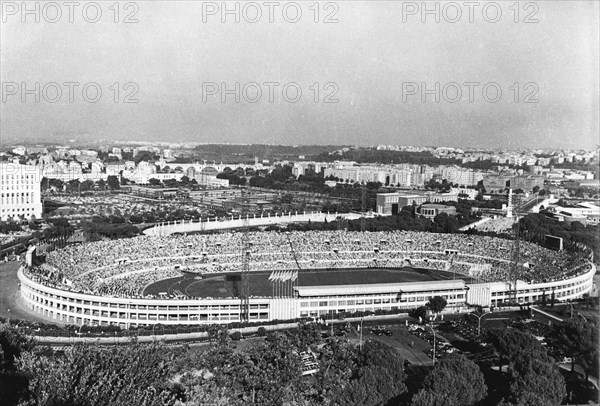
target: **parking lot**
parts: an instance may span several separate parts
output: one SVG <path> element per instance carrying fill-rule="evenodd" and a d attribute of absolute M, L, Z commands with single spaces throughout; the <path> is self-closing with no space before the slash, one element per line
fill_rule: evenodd
<path fill-rule="evenodd" d="M 429 324 L 418 324 L 413 318 L 403 317 L 396 320 L 377 321 L 365 319 L 363 323 L 363 342 L 367 340 L 379 340 L 392 346 L 400 352 L 401 356 L 414 366 L 431 366 L 433 351 L 433 335 Z M 472 316 L 466 317 L 463 313 L 454 315 L 445 315 L 445 321 L 435 322 L 436 360 L 454 352 L 462 353 L 475 361 L 493 362 L 495 358 L 492 349 L 484 343 L 480 343 L 478 337 L 478 319 Z M 507 322 L 519 316 L 517 311 L 488 313 L 481 321 L 481 336 L 485 330 L 506 328 Z M 360 343 L 359 322 L 346 323 L 346 332 L 342 333 L 344 324 L 337 324 L 334 329 L 334 334 L 345 337 L 356 344 Z"/>
<path fill-rule="evenodd" d="M 403 358 L 413 365 L 432 365 L 432 359 L 426 354 L 432 347 L 427 341 L 419 337 L 410 334 L 405 324 L 364 324 L 363 326 L 363 331 L 362 338 L 363 342 L 370 340 L 379 340 L 397 349 Z M 361 335 L 358 330 L 360 323 L 351 323 L 352 330 L 346 334 L 346 338 L 354 343 L 359 344 Z"/>

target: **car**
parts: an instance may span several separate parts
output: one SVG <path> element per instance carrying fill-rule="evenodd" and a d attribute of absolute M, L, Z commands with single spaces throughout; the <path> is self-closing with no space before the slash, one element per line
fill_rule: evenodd
<path fill-rule="evenodd" d="M 392 336 L 393 334 L 393 332 L 391 330 L 387 329 L 383 331 L 386 336 Z"/>

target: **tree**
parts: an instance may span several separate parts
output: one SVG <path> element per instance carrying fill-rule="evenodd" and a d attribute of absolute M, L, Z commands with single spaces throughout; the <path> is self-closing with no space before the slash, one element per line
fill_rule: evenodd
<path fill-rule="evenodd" d="M 18 231 L 22 231 L 22 227 L 16 222 L 11 220 L 5 222 L 1 221 L 0 222 L 0 233 L 8 233 Z"/>
<path fill-rule="evenodd" d="M 430 298 L 428 304 L 427 302 L 427 306 L 433 313 L 438 314 L 445 308 L 447 304 L 447 300 L 440 296 L 435 296 Z"/>
<path fill-rule="evenodd" d="M 69 236 L 75 231 L 74 227 L 70 225 L 69 221 L 64 218 L 60 217 L 58 218 L 54 218 L 50 220 L 51 227 L 44 229 L 44 236 L 47 238 L 64 238 Z"/>
<path fill-rule="evenodd" d="M 301 373 L 301 360 L 297 350 L 285 334 L 277 332 L 269 335 L 267 340 L 255 342 L 243 351 L 234 352 L 228 346 L 220 345 L 215 346 L 207 353 L 203 354 L 201 361 L 214 376 L 215 387 L 226 388 L 232 405 L 259 404 L 292 404 L 306 390 L 302 389 L 303 381 Z"/>
<path fill-rule="evenodd" d="M 487 393 L 487 388 L 483 374 L 477 365 L 463 355 L 459 354 L 451 354 L 438 362 L 432 371 L 428 374 L 423 383 L 423 388 L 416 393 L 412 401 L 412 406 L 466 406 L 475 404 L 483 399 Z"/>
<path fill-rule="evenodd" d="M 228 331 L 225 327 L 217 324 L 213 324 L 208 327 L 208 336 L 210 340 L 215 340 L 218 344 L 222 345 L 226 344 L 229 336 Z"/>
<path fill-rule="evenodd" d="M 165 179 L 163 182 L 167 188 L 173 188 L 177 186 L 178 184 L 177 180 L 173 178 L 169 178 L 171 179 Z"/>
<path fill-rule="evenodd" d="M 553 331 L 553 336 L 556 341 L 556 345 L 568 356 L 572 358 L 571 370 L 573 371 L 576 363 L 582 365 L 586 373 L 586 380 L 593 366 L 593 359 L 598 357 L 598 329 L 597 325 L 591 323 L 587 323 L 577 319 L 570 319 L 556 326 Z"/>
<path fill-rule="evenodd" d="M 285 331 L 288 338 L 300 351 L 305 351 L 313 345 L 318 344 L 321 340 L 321 329 L 319 324 L 314 322 L 310 323 L 304 322 L 299 322 L 297 328 Z"/>
<path fill-rule="evenodd" d="M 446 213 L 440 213 L 434 217 L 433 226 L 433 232 L 448 233 L 455 233 L 458 231 L 459 227 L 458 221 L 455 216 L 451 216 Z"/>
<path fill-rule="evenodd" d="M 500 369 L 504 364 L 513 362 L 520 354 L 523 351 L 528 353 L 540 360 L 546 362 L 551 362 L 545 349 L 535 337 L 529 333 L 512 329 L 505 329 L 503 330 L 493 330 L 488 333 L 487 341 L 491 343 L 499 355 L 499 363 Z"/>
<path fill-rule="evenodd" d="M 119 178 L 115 175 L 109 175 L 107 179 L 107 183 L 108 187 L 112 190 L 116 190 L 120 188 L 120 183 Z"/>
<path fill-rule="evenodd" d="M 563 377 L 558 370 L 558 368 L 553 361 L 541 359 L 526 351 L 519 351 L 515 356 L 513 361 L 509 369 L 510 394 L 508 400 L 513 404 L 521 406 L 536 406 L 540 405 L 559 406 L 566 395 L 566 385 Z"/>
<path fill-rule="evenodd" d="M 161 184 L 161 182 L 160 180 L 155 178 L 151 178 L 150 180 L 149 178 L 149 184 L 153 186 L 157 186 Z"/>
<path fill-rule="evenodd" d="M 0 371 L 4 369 L 12 369 L 15 359 L 19 357 L 23 352 L 31 350 L 34 345 L 33 340 L 29 337 L 21 333 L 18 328 L 16 328 L 7 323 L 0 323 Z"/>
<path fill-rule="evenodd" d="M 406 391 L 406 387 L 404 383 L 403 361 L 396 349 L 382 342 L 375 340 L 370 340 L 363 345 L 358 357 L 358 368 L 349 384 L 338 393 L 336 404 L 343 406 L 362 405 L 366 406 L 385 405 L 392 399 Z"/>
<path fill-rule="evenodd" d="M 47 353 L 41 350 L 24 353 L 16 363 L 18 370 L 29 378 L 28 395 L 22 404 L 39 406 L 62 405 L 159 405 L 169 404 L 174 401 L 174 397 L 167 385 L 168 379 L 175 371 L 174 356 L 179 350 L 159 345 L 143 345 L 136 344 L 127 346 L 103 347 L 92 345 L 76 345 L 65 350 L 64 355 Z"/>
<path fill-rule="evenodd" d="M 67 192 L 72 193 L 78 192 L 79 190 L 80 185 L 80 181 L 77 179 L 71 179 L 67 184 Z"/>
<path fill-rule="evenodd" d="M 416 319 L 424 319 L 427 315 L 427 307 L 423 306 L 421 306 L 415 309 L 412 309 L 409 313 L 410 316 Z"/>
<path fill-rule="evenodd" d="M 136 166 L 142 161 L 149 161 L 149 162 L 157 160 L 158 156 L 154 153 L 149 151 L 139 151 L 135 157 L 133 157 L 134 163 L 135 161 Z"/>
<path fill-rule="evenodd" d="M 94 186 L 94 182 L 93 181 L 88 179 L 81 183 L 80 187 L 81 189 L 81 191 L 88 191 L 93 190 Z"/>
<path fill-rule="evenodd" d="M 144 217 L 141 215 L 132 214 L 129 218 L 129 221 L 134 224 L 139 224 L 144 222 Z"/>

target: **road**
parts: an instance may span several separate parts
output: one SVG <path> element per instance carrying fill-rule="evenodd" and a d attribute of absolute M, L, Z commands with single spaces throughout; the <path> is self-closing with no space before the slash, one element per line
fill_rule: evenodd
<path fill-rule="evenodd" d="M 19 261 L 0 262 L 0 317 L 21 319 L 36 322 L 42 322 L 46 323 L 53 322 L 30 313 L 25 310 L 20 302 L 20 292 L 19 281 L 17 276 L 17 272 L 21 264 Z"/>

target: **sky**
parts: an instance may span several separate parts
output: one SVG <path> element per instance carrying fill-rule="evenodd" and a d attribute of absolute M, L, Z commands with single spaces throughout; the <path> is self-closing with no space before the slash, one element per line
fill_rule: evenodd
<path fill-rule="evenodd" d="M 111 1 L 81 2 L 74 9 L 62 2 L 27 2 L 30 13 L 23 9 L 21 2 L 3 1 L 0 29 L 0 79 L 3 88 L 0 109 L 0 142 L 78 140 L 132 140 L 165 142 L 372 145 L 424 145 L 491 148 L 595 148 L 599 142 L 599 3 L 595 1 L 550 1 L 520 2 L 516 8 L 513 1 L 475 2 L 472 10 L 462 2 L 347 1 L 245 2 L 220 2 L 152 1 L 115 2 Z"/>

